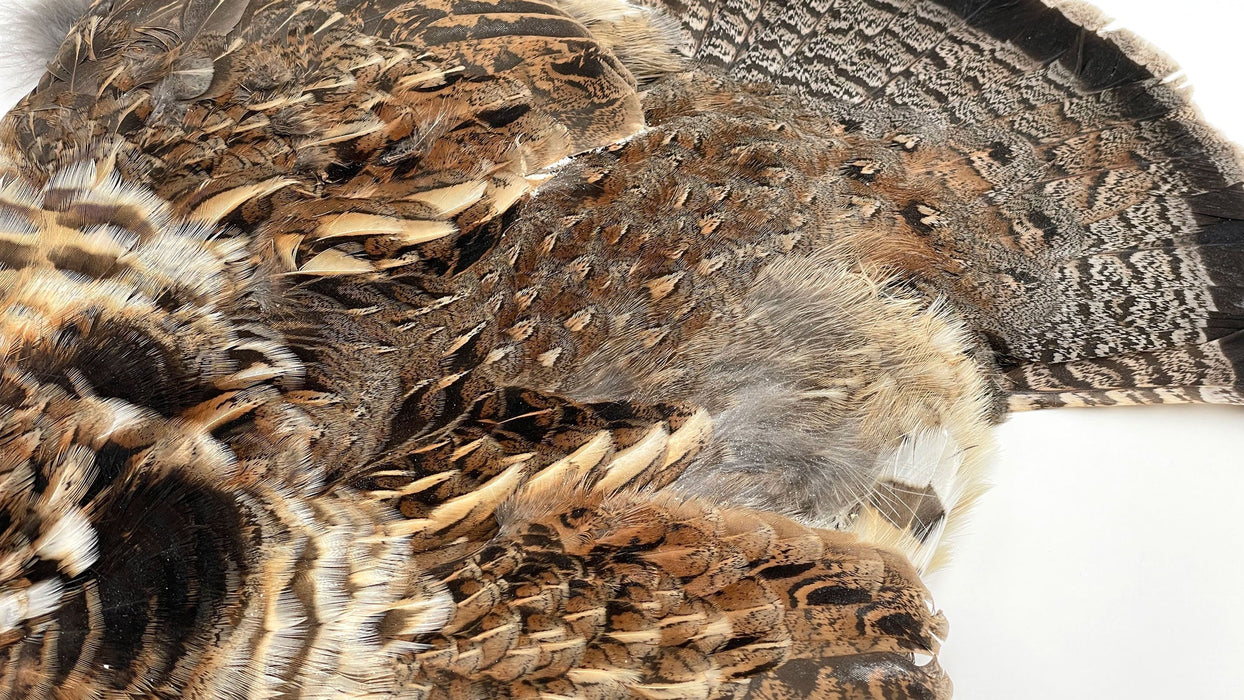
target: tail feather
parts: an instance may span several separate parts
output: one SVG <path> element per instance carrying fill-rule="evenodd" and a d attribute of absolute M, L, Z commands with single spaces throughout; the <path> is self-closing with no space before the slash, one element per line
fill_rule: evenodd
<path fill-rule="evenodd" d="M 1108 20 L 1087 4 L 1043 0 L 643 0 L 664 9 L 681 23 L 683 53 L 741 79 L 783 84 L 845 127 L 887 147 L 860 153 L 872 169 L 860 197 L 872 197 L 883 210 L 877 232 L 853 232 L 861 262 L 893 270 L 911 286 L 948 302 L 978 336 L 982 360 L 996 367 L 995 379 L 1011 410 L 1048 407 L 1197 402 L 1244 404 L 1244 166 L 1236 149 L 1201 121 L 1175 64 L 1129 32 L 1105 30 Z M 927 453 L 940 444 L 927 433 L 904 437 L 850 525 L 863 539 L 902 549 L 919 567 L 936 566 L 942 555 L 938 541 L 980 490 L 979 460 Z"/>
<path fill-rule="evenodd" d="M 1239 385 L 1239 377 L 1244 376 L 1244 331 L 1237 331 L 1218 340 L 1143 353 L 1133 353 L 1061 363 L 1033 363 L 1020 366 L 1008 372 L 1007 377 L 1013 389 L 1008 402 L 1012 411 L 1067 406 L 1131 405 L 1161 403 L 1216 403 L 1244 405 L 1244 394 Z"/>
<path fill-rule="evenodd" d="M 1000 367 L 1014 407 L 1120 402 L 1239 401 L 1244 384 L 1244 355 L 1234 339 L 1244 328 L 1244 172 L 1237 150 L 1201 121 L 1174 63 L 1129 32 L 1104 30 L 1108 20 L 1085 4 L 1047 0 L 925 0 L 756 2 L 664 2 L 684 25 L 684 51 L 741 77 L 775 81 L 823 103 L 827 111 L 850 115 L 866 129 L 887 129 L 914 154 L 904 164 L 909 185 L 951 177 L 957 185 L 913 202 L 937 214 L 945 226 L 917 226 L 906 235 L 927 240 L 969 269 L 931 276 L 910 271 L 919 286 L 949 298 L 985 339 Z M 916 158 L 922 146 L 942 152 L 934 157 Z"/>

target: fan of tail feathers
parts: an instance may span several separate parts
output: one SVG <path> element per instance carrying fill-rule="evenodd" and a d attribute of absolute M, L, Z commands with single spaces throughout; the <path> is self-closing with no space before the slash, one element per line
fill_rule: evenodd
<path fill-rule="evenodd" d="M 929 186 L 895 201 L 895 229 L 937 265 L 887 260 L 920 286 L 951 299 L 987 343 L 1001 369 L 1011 408 L 1188 402 L 1241 403 L 1244 392 L 1244 176 L 1237 150 L 1202 122 L 1174 65 L 1130 32 L 1101 30 L 1108 22 L 1085 3 L 1050 0 L 905 0 L 813 2 L 670 0 L 656 3 L 681 20 L 684 52 L 741 78 L 778 82 L 839 112 L 849 104 L 852 126 L 890 142 L 903 156 L 893 166 Z M 921 158 L 928 147 L 949 146 L 960 158 Z M 952 189 L 936 188 L 933 177 L 951 183 Z"/>
<path fill-rule="evenodd" d="M 818 104 L 850 131 L 884 146 L 848 165 L 843 174 L 867 185 L 880 212 L 877 231 L 864 237 L 858 257 L 891 270 L 923 293 L 948 300 L 973 331 L 1009 409 L 1189 402 L 1244 404 L 1244 169 L 1237 149 L 1203 123 L 1174 64 L 1127 31 L 1104 31 L 1107 20 L 1086 4 L 1052 0 L 808 1 L 644 0 L 679 19 L 682 53 L 742 79 L 781 84 Z M 978 477 L 938 441 L 915 440 L 901 447 L 893 472 L 878 479 L 854 527 L 871 540 L 897 543 L 919 561 L 928 561 L 946 525 L 971 503 Z"/>

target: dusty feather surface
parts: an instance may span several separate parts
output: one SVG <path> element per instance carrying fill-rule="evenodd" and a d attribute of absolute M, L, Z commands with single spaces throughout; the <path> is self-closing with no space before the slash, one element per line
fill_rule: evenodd
<path fill-rule="evenodd" d="M 946 555 L 941 540 L 978 494 L 992 426 L 1012 407 L 1240 399 L 1241 169 L 1234 150 L 1197 121 L 1162 59 L 1127 34 L 1105 34 L 1083 6 L 982 0 L 780 3 L 467 0 L 100 0 L 85 10 L 37 86 L 0 126 L 0 688 L 11 697 L 943 698 L 951 687 L 935 658 L 947 628 L 918 576 Z"/>

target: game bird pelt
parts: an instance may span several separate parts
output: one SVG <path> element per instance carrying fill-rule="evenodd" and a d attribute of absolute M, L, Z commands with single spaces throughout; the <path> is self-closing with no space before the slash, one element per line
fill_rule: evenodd
<path fill-rule="evenodd" d="M 13 698 L 178 697 L 203 698 L 949 698 L 951 684 L 935 660 L 947 627 L 917 576 L 943 559 L 942 536 L 978 494 L 992 426 L 1014 409 L 1191 401 L 1241 403 L 1244 396 L 1244 174 L 1235 150 L 1201 123 L 1168 61 L 1082 4 L 1017 0 L 669 0 L 644 6 L 602 0 L 95 0 L 71 25 L 37 86 L 0 125 L 0 696 Z M 38 2 L 48 25 L 81 2 Z"/>

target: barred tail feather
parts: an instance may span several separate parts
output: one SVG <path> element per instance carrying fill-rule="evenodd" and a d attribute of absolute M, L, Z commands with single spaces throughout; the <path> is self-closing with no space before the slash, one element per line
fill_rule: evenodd
<path fill-rule="evenodd" d="M 1086 4 L 1048 0 L 648 0 L 680 21 L 683 53 L 738 78 L 783 84 L 841 123 L 848 134 L 859 131 L 886 148 L 863 153 L 874 173 L 861 193 L 891 208 L 876 234 L 859 234 L 861 260 L 893 270 L 931 300 L 944 298 L 972 331 L 1006 408 L 1196 402 L 1244 404 L 1244 170 L 1237 149 L 1203 123 L 1173 62 L 1129 32 L 1105 30 L 1108 20 Z M 898 466 L 880 476 L 849 526 L 867 540 L 901 549 L 921 568 L 935 567 L 944 556 L 943 531 L 982 489 L 979 454 L 960 460 L 914 456 L 939 446 L 927 435 L 909 435 L 893 456 Z"/>
<path fill-rule="evenodd" d="M 1013 410 L 1046 406 L 1199 401 L 1239 403 L 1244 383 L 1244 356 L 1238 336 L 1244 328 L 1244 170 L 1237 150 L 1201 121 L 1174 63 L 1127 31 L 1106 31 L 1107 19 L 1086 4 L 1053 0 L 921 0 L 763 2 L 670 0 L 661 4 L 682 20 L 685 52 L 741 77 L 779 82 L 841 113 L 848 104 L 864 128 L 910 121 L 916 142 L 959 152 L 922 165 L 912 158 L 907 177 L 946 175 L 979 182 L 980 202 L 964 202 L 935 195 L 914 203 L 949 225 L 913 226 L 912 239 L 932 239 L 948 259 L 970 261 L 968 269 L 930 279 L 913 271 L 917 284 L 949 298 L 979 332 L 996 358 Z"/>

